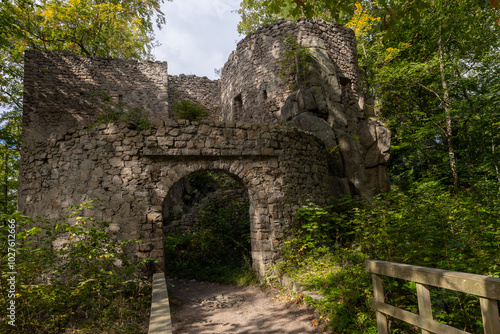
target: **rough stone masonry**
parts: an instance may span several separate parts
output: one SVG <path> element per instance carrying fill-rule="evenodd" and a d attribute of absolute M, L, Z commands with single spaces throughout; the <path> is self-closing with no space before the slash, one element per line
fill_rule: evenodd
<path fill-rule="evenodd" d="M 161 271 L 163 260 L 163 223 L 162 212 L 165 200 L 174 184 L 193 172 L 207 170 L 221 171 L 233 177 L 245 188 L 249 198 L 253 267 L 259 276 L 264 275 L 268 266 L 279 258 L 283 235 L 292 223 L 296 212 L 308 199 L 322 205 L 332 196 L 359 194 L 368 197 L 374 192 L 388 190 L 388 180 L 384 165 L 389 157 L 390 133 L 378 120 L 369 117 L 358 88 L 358 71 L 354 33 L 347 28 L 321 20 L 284 21 L 263 27 L 240 41 L 222 70 L 220 80 L 181 75 L 169 76 L 166 62 L 141 62 L 117 59 L 91 58 L 27 50 L 25 57 L 23 131 L 19 185 L 19 209 L 27 216 L 44 216 L 54 221 L 65 216 L 69 207 L 95 198 L 103 200 L 101 207 L 86 211 L 85 215 L 110 222 L 110 230 L 121 240 L 139 238 L 144 241 L 130 255 L 157 258 Z M 106 105 L 102 99 L 103 94 L 126 111 L 138 107 L 151 121 L 152 128 L 140 131 L 131 123 L 92 126 Z M 188 100 L 204 107 L 213 113 L 205 122 L 174 121 L 174 102 Z M 290 39 L 308 52 L 307 61 L 298 65 L 296 71 L 284 69 L 281 61 L 290 46 Z"/>

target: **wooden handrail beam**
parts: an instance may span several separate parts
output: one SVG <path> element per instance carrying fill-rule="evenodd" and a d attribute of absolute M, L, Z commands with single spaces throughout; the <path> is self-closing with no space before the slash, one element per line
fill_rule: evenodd
<path fill-rule="evenodd" d="M 486 276 L 466 273 L 443 270 L 390 262 L 373 260 L 366 261 L 366 271 L 370 273 L 402 279 L 418 283 L 471 294 L 481 297 L 500 300 L 500 279 Z"/>
<path fill-rule="evenodd" d="M 432 333 L 449 334 L 470 334 L 470 333 L 455 328 L 438 322 L 433 320 L 427 319 L 421 316 L 405 310 L 371 299 L 370 302 L 370 307 L 383 313 L 404 321 L 411 324 L 428 331 Z"/>
<path fill-rule="evenodd" d="M 153 276 L 153 286 L 151 308 L 150 320 L 148 334 L 172 334 L 172 325 L 166 281 L 164 273 L 155 273 Z"/>

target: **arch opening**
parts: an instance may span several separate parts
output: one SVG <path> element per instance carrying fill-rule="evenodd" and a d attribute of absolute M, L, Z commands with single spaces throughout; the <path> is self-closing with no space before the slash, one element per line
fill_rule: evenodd
<path fill-rule="evenodd" d="M 237 177 L 221 170 L 203 170 L 188 174 L 171 186 L 164 200 L 162 211 L 164 238 L 165 272 L 170 276 L 228 283 L 245 283 L 253 280 L 251 249 L 251 231 L 250 227 L 251 207 L 247 189 L 243 185 L 243 181 Z"/>

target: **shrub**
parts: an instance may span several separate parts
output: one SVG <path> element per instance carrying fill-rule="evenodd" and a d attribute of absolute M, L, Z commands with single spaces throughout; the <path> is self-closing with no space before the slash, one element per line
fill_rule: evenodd
<path fill-rule="evenodd" d="M 151 125 L 148 118 L 140 108 L 133 108 L 128 110 L 124 108 L 122 102 L 114 102 L 109 95 L 103 92 L 92 94 L 100 98 L 104 106 L 96 120 L 95 125 L 112 123 L 123 122 L 128 123 L 130 128 L 140 130 L 150 129 Z"/>
<path fill-rule="evenodd" d="M 324 317 L 331 320 L 330 325 L 334 333 L 376 333 L 375 314 L 368 306 L 368 301 L 373 295 L 370 276 L 364 270 L 364 260 L 374 259 L 498 277 L 500 273 L 498 262 L 500 231 L 500 200 L 498 192 L 498 184 L 487 187 L 483 184 L 467 190 L 451 192 L 435 181 L 422 181 L 412 185 L 407 192 L 395 188 L 390 193 L 378 195 L 367 201 L 344 199 L 332 206 L 324 208 L 309 203 L 298 211 L 296 219 L 299 223 L 294 233 L 290 235 L 285 245 L 285 260 L 278 266 L 277 271 L 289 275 L 309 288 L 321 292 L 325 297 L 318 302 L 306 297 L 307 301 L 324 313 Z M 477 297 L 431 287 L 434 318 L 453 327 L 475 333 L 482 332 L 481 315 Z M 389 303 L 412 312 L 418 312 L 415 283 L 384 277 L 384 292 Z M 418 333 L 415 328 L 403 322 L 391 319 L 392 331 L 396 333 Z"/>
<path fill-rule="evenodd" d="M 194 103 L 187 100 L 182 100 L 182 101 L 175 103 L 174 106 L 175 115 L 177 119 L 186 119 L 190 121 L 200 121 L 210 115 L 210 112 L 198 105 Z"/>
<path fill-rule="evenodd" d="M 147 278 L 140 275 L 142 267 L 147 260 L 136 261 L 125 257 L 124 248 L 139 241 L 131 240 L 124 242 L 115 241 L 107 230 L 108 224 L 77 215 L 84 209 L 93 208 L 93 204 L 89 202 L 72 208 L 72 212 L 65 220 L 54 225 L 46 222 L 35 221 L 18 213 L 1 218 L 16 221 L 18 228 L 16 254 L 16 327 L 12 327 L 4 322 L 0 325 L 0 330 L 6 330 L 10 333 L 63 333 L 68 326 L 88 329 L 93 333 L 98 333 L 112 327 L 115 332 L 127 333 L 127 327 L 138 329 L 137 325 L 144 326 L 143 316 L 148 318 L 151 286 Z M 5 310 L 8 300 L 6 296 L 6 281 L 9 277 L 7 264 L 7 230 L 3 225 L 0 243 L 2 254 L 0 265 L 2 271 L 0 293 L 4 298 L 0 299 L 0 308 Z M 76 219 L 76 224 L 68 224 L 68 218 Z M 116 321 L 127 313 L 127 318 Z"/>

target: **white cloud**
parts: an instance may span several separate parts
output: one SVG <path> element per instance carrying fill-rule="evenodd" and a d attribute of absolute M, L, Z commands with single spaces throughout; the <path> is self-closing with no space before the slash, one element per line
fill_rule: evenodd
<path fill-rule="evenodd" d="M 162 8 L 166 18 L 166 24 L 161 31 L 156 31 L 156 38 L 163 44 L 154 51 L 157 60 L 168 61 L 169 74 L 192 74 L 214 78 L 214 68 L 221 68 L 227 60 L 228 56 L 236 47 L 236 41 L 241 39 L 236 30 L 236 26 L 239 20 L 239 15 L 231 11 L 238 9 L 240 0 L 176 0 L 163 4 Z"/>

